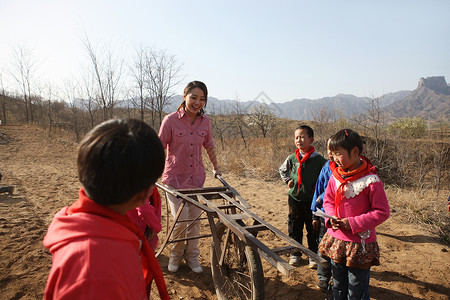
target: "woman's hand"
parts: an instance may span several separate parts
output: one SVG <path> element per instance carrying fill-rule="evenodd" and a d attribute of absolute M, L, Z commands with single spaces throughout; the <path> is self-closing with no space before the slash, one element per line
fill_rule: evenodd
<path fill-rule="evenodd" d="M 294 181 L 291 179 L 288 183 L 288 187 L 291 188 L 294 186 Z"/>
<path fill-rule="evenodd" d="M 218 177 L 216 176 L 221 176 L 222 175 L 221 171 L 217 169 L 213 169 L 212 171 L 215 179 L 216 178 Z"/>

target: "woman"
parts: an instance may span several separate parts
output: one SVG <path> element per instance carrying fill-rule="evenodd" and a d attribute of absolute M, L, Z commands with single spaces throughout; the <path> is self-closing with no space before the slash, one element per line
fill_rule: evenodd
<path fill-rule="evenodd" d="M 203 187 L 206 175 L 202 160 L 202 147 L 205 148 L 213 167 L 214 176 L 220 175 L 215 152 L 210 120 L 203 112 L 207 102 L 207 86 L 201 81 L 192 81 L 185 87 L 183 101 L 177 111 L 166 116 L 163 120 L 159 132 L 159 136 L 167 153 L 164 171 L 161 182 L 177 189 L 194 188 L 199 188 Z M 199 273 L 203 271 L 198 258 L 200 252 L 198 246 L 198 238 L 184 242 L 178 242 L 174 244 L 171 250 L 168 267 L 169 272 L 177 272 L 183 256 L 193 272 Z M 200 222 L 198 219 L 186 229 L 188 222 L 177 222 L 172 235 L 177 238 L 198 236 L 200 231 Z M 187 202 L 178 220 L 193 220 L 203 211 Z M 173 218 L 175 216 L 183 200 L 167 194 Z"/>

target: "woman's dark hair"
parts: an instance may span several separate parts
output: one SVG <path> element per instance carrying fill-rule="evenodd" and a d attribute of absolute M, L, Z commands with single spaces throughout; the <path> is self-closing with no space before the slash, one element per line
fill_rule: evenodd
<path fill-rule="evenodd" d="M 88 133 L 79 144 L 77 162 L 79 179 L 89 197 L 96 202 L 105 206 L 124 203 L 143 190 L 156 182 L 163 172 L 165 156 L 162 144 L 154 130 L 144 122 L 133 119 L 114 119 L 99 124 Z"/>
<path fill-rule="evenodd" d="M 338 132 L 331 137 L 330 143 L 329 147 L 331 151 L 336 151 L 338 147 L 341 147 L 347 150 L 349 154 L 356 146 L 359 150 L 359 153 L 361 153 L 363 149 L 363 144 L 362 140 L 360 136 L 357 132 L 350 129 L 343 129 Z"/>
<path fill-rule="evenodd" d="M 186 97 L 192 89 L 196 88 L 200 88 L 203 92 L 205 97 L 205 106 L 203 107 L 206 107 L 208 95 L 208 91 L 206 86 L 203 82 L 199 81 L 193 81 L 188 83 L 184 90 L 183 96 Z M 185 110 L 186 103 L 184 99 L 183 101 L 180 105 L 177 110 L 179 110 L 182 108 L 184 108 Z M 204 109 L 202 108 L 198 113 L 199 116 L 204 114 Z"/>

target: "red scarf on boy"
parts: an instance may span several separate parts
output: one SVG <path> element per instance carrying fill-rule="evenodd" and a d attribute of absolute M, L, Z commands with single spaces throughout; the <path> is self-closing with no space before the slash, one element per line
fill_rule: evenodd
<path fill-rule="evenodd" d="M 170 299 L 168 293 L 161 268 L 154 254 L 154 252 L 146 241 L 144 235 L 139 231 L 137 227 L 128 216 L 119 213 L 95 202 L 88 197 L 82 187 L 79 192 L 79 199 L 69 207 L 66 214 L 80 213 L 81 212 L 88 213 L 104 217 L 117 223 L 125 227 L 137 235 L 142 242 L 141 253 L 141 262 L 146 285 L 150 287 L 152 279 L 154 279 L 161 299 Z"/>
<path fill-rule="evenodd" d="M 361 166 L 354 170 L 350 171 L 345 171 L 334 162 L 329 165 L 333 175 L 340 183 L 336 191 L 335 198 L 335 213 L 337 217 L 338 208 L 342 201 L 344 197 L 344 188 L 347 183 L 354 181 L 370 173 L 377 173 L 377 168 L 372 164 L 368 158 L 361 156 Z"/>
<path fill-rule="evenodd" d="M 315 148 L 312 146 L 310 146 L 309 150 L 305 153 L 301 159 L 300 158 L 300 149 L 298 148 L 296 149 L 295 154 L 296 157 L 299 163 L 298 169 L 297 171 L 298 189 L 297 195 L 299 194 L 301 186 L 302 181 L 301 178 L 301 165 L 310 157 L 313 152 L 314 154 Z"/>

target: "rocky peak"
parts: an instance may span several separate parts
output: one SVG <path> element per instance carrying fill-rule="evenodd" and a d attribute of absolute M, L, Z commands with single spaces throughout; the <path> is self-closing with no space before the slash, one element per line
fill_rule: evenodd
<path fill-rule="evenodd" d="M 424 87 L 425 87 L 434 91 L 440 94 L 446 94 L 446 95 L 450 94 L 450 89 L 447 84 L 444 76 L 432 76 L 434 77 L 420 78 L 418 85 L 418 89 Z"/>

